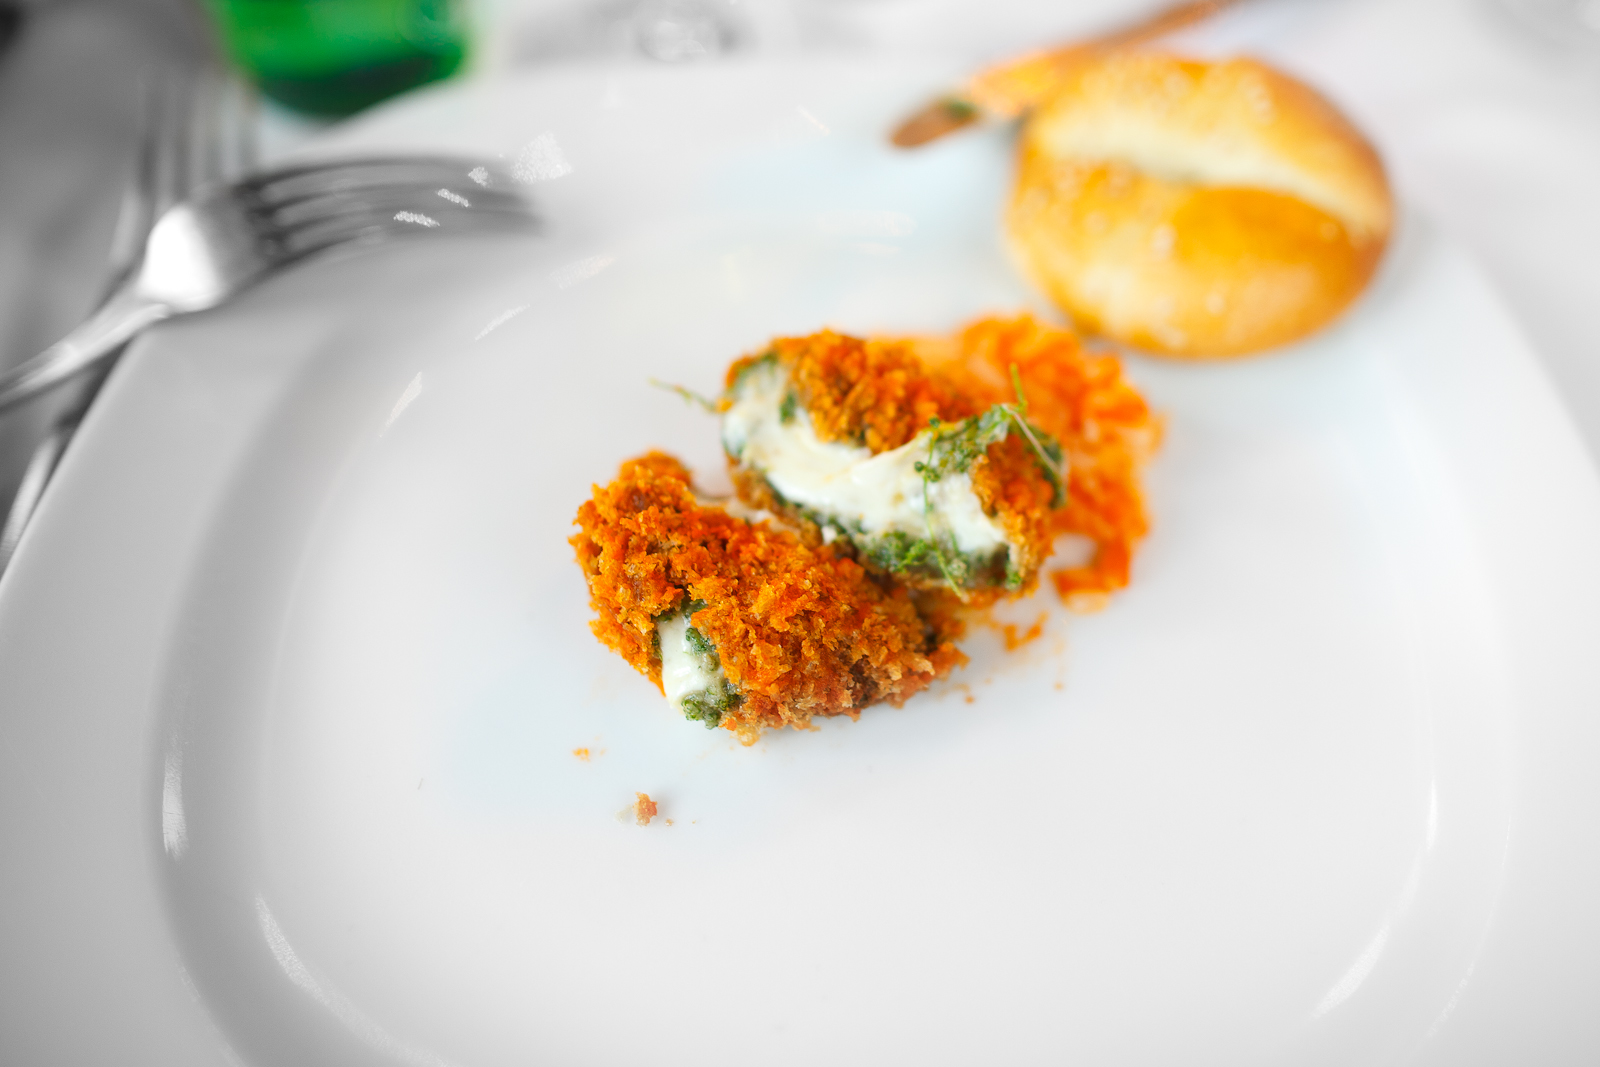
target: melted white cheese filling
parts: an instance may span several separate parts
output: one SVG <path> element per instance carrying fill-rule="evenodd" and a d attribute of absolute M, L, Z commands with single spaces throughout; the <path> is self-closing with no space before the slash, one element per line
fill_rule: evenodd
<path fill-rule="evenodd" d="M 914 464 L 928 459 L 929 441 L 926 431 L 899 448 L 873 455 L 867 447 L 820 441 L 804 408 L 797 408 L 787 423 L 780 417 L 788 376 L 774 361 L 747 371 L 729 409 L 724 413 L 722 427 L 724 448 L 746 466 L 761 472 L 779 495 L 792 504 L 839 520 L 843 525 L 872 539 L 895 531 L 917 538 L 928 536 L 927 507 L 940 516 L 939 529 L 953 537 L 957 549 L 964 554 L 988 554 L 1010 546 L 999 523 L 985 514 L 967 473 L 947 475 L 935 483 L 926 484 Z"/>
<path fill-rule="evenodd" d="M 685 612 L 656 621 L 662 664 L 662 682 L 666 697 L 675 709 L 682 713 L 684 698 L 708 692 L 720 693 L 726 677 L 720 665 L 710 656 L 695 650 L 688 642 L 689 616 Z"/>

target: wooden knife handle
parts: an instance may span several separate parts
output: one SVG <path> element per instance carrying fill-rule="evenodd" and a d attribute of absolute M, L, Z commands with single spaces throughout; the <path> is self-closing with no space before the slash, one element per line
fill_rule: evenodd
<path fill-rule="evenodd" d="M 1012 120 L 1051 96 L 1077 61 L 1112 50 L 1132 47 L 1160 38 L 1204 20 L 1242 0 L 1188 0 L 1163 9 L 1145 19 L 1095 37 L 1053 49 L 1029 53 L 976 73 L 959 90 L 932 102 L 902 122 L 891 134 L 891 142 L 906 149 L 926 144 L 960 128 L 982 120 Z"/>

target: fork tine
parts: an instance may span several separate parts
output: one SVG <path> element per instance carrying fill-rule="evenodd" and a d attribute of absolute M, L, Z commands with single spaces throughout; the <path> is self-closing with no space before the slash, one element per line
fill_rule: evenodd
<path fill-rule="evenodd" d="M 347 191 L 386 186 L 430 186 L 450 188 L 467 197 L 514 188 L 508 180 L 481 167 L 466 168 L 462 160 L 441 158 L 376 158 L 331 164 L 308 164 L 275 172 L 271 175 L 245 185 L 264 206 L 276 207 L 333 191 Z"/>
<path fill-rule="evenodd" d="M 343 244 L 384 240 L 437 230 L 443 233 L 478 232 L 487 225 L 499 231 L 510 232 L 537 228 L 537 221 L 521 206 L 499 205 L 470 212 L 435 212 L 387 211 L 375 209 L 354 210 L 335 216 L 311 221 L 282 234 L 276 239 L 279 253 L 288 263 Z"/>
<path fill-rule="evenodd" d="M 263 217 L 276 231 L 287 232 L 301 225 L 329 220 L 350 212 L 371 211 L 391 214 L 396 211 L 407 210 L 428 215 L 452 215 L 485 210 L 528 212 L 527 202 L 518 194 L 496 191 L 484 191 L 467 198 L 448 189 L 410 186 L 395 186 L 363 189 L 359 191 L 335 191 L 298 200 L 266 212 Z"/>
<path fill-rule="evenodd" d="M 197 191 L 213 184 L 238 178 L 252 162 L 254 132 L 252 111 L 246 94 L 237 80 L 216 69 L 208 68 L 197 73 L 193 80 L 189 108 L 189 126 L 193 157 L 189 171 L 190 184 L 183 199 L 188 199 Z"/>
<path fill-rule="evenodd" d="M 207 70 L 196 75 L 190 112 L 191 140 L 193 147 L 188 195 L 226 177 L 230 165 L 224 153 L 224 127 L 228 119 L 222 94 L 226 83 Z"/>
<path fill-rule="evenodd" d="M 227 149 L 230 161 L 229 176 L 236 178 L 254 170 L 258 161 L 258 109 L 259 99 L 253 88 L 238 78 L 229 77 L 225 82 L 225 125 Z"/>
<path fill-rule="evenodd" d="M 185 198 L 190 190 L 190 172 L 193 152 L 192 139 L 193 130 L 192 111 L 194 96 L 193 76 L 179 74 L 167 81 L 163 88 L 162 128 L 153 168 L 153 209 L 156 217 Z"/>
<path fill-rule="evenodd" d="M 512 195 L 480 196 L 465 204 L 453 196 L 440 197 L 439 191 L 426 188 L 396 187 L 350 193 L 340 192 L 302 201 L 261 216 L 270 233 L 289 233 L 301 226 L 336 220 L 345 215 L 373 213 L 388 217 L 397 212 L 406 212 L 428 216 L 443 221 L 466 219 L 485 213 L 509 213 L 530 218 L 533 214 L 524 198 Z"/>
<path fill-rule="evenodd" d="M 255 132 L 253 98 L 247 88 L 236 78 L 216 71 L 210 78 L 207 87 L 209 125 L 205 132 L 216 158 L 215 170 L 209 180 L 236 181 L 254 166 L 254 142 Z"/>
<path fill-rule="evenodd" d="M 164 119 L 163 82 L 147 71 L 140 77 L 137 142 L 131 173 L 124 186 L 108 259 L 107 285 L 101 302 L 122 283 L 136 265 L 149 231 L 155 220 L 155 171 L 160 139 L 165 135 Z"/>
<path fill-rule="evenodd" d="M 503 173 L 498 174 L 485 165 L 471 166 L 466 158 L 450 155 L 379 155 L 329 160 L 315 160 L 297 164 L 287 164 L 261 179 L 263 187 L 281 181 L 290 181 L 309 174 L 318 176 L 320 180 L 337 181 L 347 174 L 359 177 L 367 171 L 390 171 L 403 176 L 415 173 L 430 173 L 436 170 L 440 173 L 470 180 L 481 187 L 496 184 L 495 177 L 503 184 L 509 180 Z"/>

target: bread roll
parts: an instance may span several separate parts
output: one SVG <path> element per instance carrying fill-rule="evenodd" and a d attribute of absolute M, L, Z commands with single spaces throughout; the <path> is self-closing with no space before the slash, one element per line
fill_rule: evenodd
<path fill-rule="evenodd" d="M 1321 327 L 1348 306 L 1372 277 L 1391 230 L 1393 206 L 1383 168 L 1374 150 L 1346 118 L 1309 87 L 1252 59 L 1210 63 L 1148 53 L 1120 53 L 1089 60 L 1070 74 L 1060 92 L 1031 116 L 1022 135 L 1017 186 L 1008 213 L 1008 232 L 1025 270 L 1081 326 L 1137 347 L 1191 359 L 1236 356 L 1291 342 Z"/>

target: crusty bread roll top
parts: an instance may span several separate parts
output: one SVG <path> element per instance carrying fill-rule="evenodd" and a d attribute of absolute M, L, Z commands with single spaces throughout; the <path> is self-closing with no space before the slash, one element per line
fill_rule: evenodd
<path fill-rule="evenodd" d="M 1124 52 L 1084 63 L 1068 77 L 1060 93 L 1035 113 L 1023 131 L 1016 191 L 1008 215 L 1008 230 L 1023 267 L 1080 325 L 1133 345 L 1183 357 L 1217 357 L 1247 353 L 1293 341 L 1322 326 L 1349 305 L 1371 278 L 1389 236 L 1394 206 L 1378 155 L 1349 121 L 1311 88 L 1252 59 L 1209 63 L 1156 54 Z"/>

